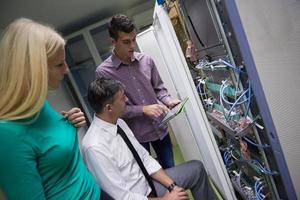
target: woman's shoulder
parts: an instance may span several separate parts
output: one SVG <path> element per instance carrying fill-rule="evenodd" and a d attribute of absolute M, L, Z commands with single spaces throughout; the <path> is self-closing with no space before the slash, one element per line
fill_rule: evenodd
<path fill-rule="evenodd" d="M 29 144 L 31 145 L 36 142 L 34 142 L 36 137 L 41 137 L 42 134 L 38 134 L 40 131 L 38 126 L 37 128 L 37 124 L 39 123 L 41 116 L 41 111 L 33 116 L 24 119 L 14 120 L 8 121 L 10 120 L 1 120 L 0 123 L 0 143 L 4 143 L 2 144 L 5 145 L 8 143 L 13 143 L 18 144 L 18 142 L 20 146 L 28 145 Z"/>
<path fill-rule="evenodd" d="M 56 111 L 54 109 L 49 103 L 50 102 L 46 101 L 40 112 L 37 114 L 39 115 L 36 120 L 31 126 L 31 129 L 38 130 L 45 130 L 45 128 L 55 128 L 55 127 L 60 129 L 65 123 L 67 120 L 65 117 Z"/>
<path fill-rule="evenodd" d="M 14 122 L 6 121 L 0 121 L 0 138 L 5 136 L 6 135 L 17 135 L 23 132 L 27 132 L 26 131 L 28 127 L 24 126 L 23 124 L 19 124 Z"/>

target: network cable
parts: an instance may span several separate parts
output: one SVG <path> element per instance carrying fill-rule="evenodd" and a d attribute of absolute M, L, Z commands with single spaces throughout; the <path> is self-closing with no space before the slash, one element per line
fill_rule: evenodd
<path fill-rule="evenodd" d="M 223 157 L 225 162 L 225 165 L 228 167 L 233 164 L 233 162 L 230 155 L 230 152 L 226 150 L 224 153 Z"/>
<path fill-rule="evenodd" d="M 244 72 L 240 69 L 227 62 L 222 59 L 221 59 L 214 61 L 205 63 L 206 66 L 212 66 L 218 64 L 222 64 L 228 66 L 230 68 L 231 68 L 236 71 L 240 73 L 246 73 Z"/>
<path fill-rule="evenodd" d="M 225 150 L 223 155 L 224 161 L 226 166 L 228 167 L 234 163 L 232 159 L 232 151 L 233 147 L 231 144 L 230 146 L 225 149 L 227 150 Z"/>
<path fill-rule="evenodd" d="M 262 191 L 264 187 L 262 180 L 261 182 L 260 179 L 257 179 L 255 183 L 254 188 L 256 199 L 257 200 L 263 200 L 265 199 L 265 195 L 263 195 Z"/>
<path fill-rule="evenodd" d="M 255 160 L 248 160 L 249 163 L 253 164 L 259 168 L 260 172 L 261 172 L 267 175 L 278 175 L 278 172 L 276 171 L 272 171 L 263 167 L 260 163 L 259 161 Z"/>
<path fill-rule="evenodd" d="M 267 148 L 271 146 L 268 144 L 258 144 L 254 142 L 248 138 L 247 137 L 243 137 L 243 139 L 247 141 L 249 143 L 257 147 L 262 148 Z"/>
<path fill-rule="evenodd" d="M 202 79 L 197 80 L 199 81 L 199 82 L 196 87 L 198 92 L 202 97 L 203 94 L 206 100 L 207 98 L 207 94 L 205 90 L 205 81 Z M 201 87 L 202 83 L 204 85 L 203 89 L 204 89 L 203 93 Z"/>
<path fill-rule="evenodd" d="M 249 88 L 248 93 L 249 91 L 248 96 L 248 102 L 246 110 L 245 117 L 249 116 L 248 115 L 249 109 L 250 109 L 251 97 L 252 97 L 251 90 L 251 83 L 249 80 L 249 83 L 248 90 Z"/>
<path fill-rule="evenodd" d="M 227 117 L 231 117 L 231 113 L 234 107 L 235 108 L 237 106 L 242 104 L 248 101 L 248 105 L 250 104 L 250 100 L 252 96 L 251 93 L 248 96 L 248 97 L 241 101 L 240 101 L 243 96 L 250 90 L 251 90 L 250 85 L 250 83 L 248 89 L 243 92 L 239 97 L 239 98 L 234 101 L 236 102 L 230 102 L 227 100 L 226 99 L 224 93 L 225 95 L 225 90 L 229 85 L 227 84 L 227 80 L 226 80 L 224 81 L 223 81 L 221 86 L 220 89 L 220 103 L 224 108 L 223 103 L 223 101 L 231 106 L 228 112 Z"/>

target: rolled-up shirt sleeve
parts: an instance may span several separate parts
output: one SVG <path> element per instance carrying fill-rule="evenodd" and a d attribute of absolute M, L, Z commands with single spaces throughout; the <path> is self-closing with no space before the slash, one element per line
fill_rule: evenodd
<path fill-rule="evenodd" d="M 139 145 L 142 148 L 138 150 L 140 156 L 146 169 L 149 174 L 150 175 L 154 174 L 156 172 L 160 169 L 161 169 L 161 167 L 159 163 L 152 157 L 150 156 L 148 152 L 143 146 Z"/>
<path fill-rule="evenodd" d="M 126 105 L 125 111 L 124 112 L 121 117 L 124 118 L 130 118 L 140 116 L 144 115 L 143 114 L 143 106 L 141 105 Z"/>

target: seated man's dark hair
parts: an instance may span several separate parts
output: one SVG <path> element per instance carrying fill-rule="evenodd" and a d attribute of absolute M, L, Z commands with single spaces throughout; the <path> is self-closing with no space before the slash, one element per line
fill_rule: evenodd
<path fill-rule="evenodd" d="M 111 19 L 108 25 L 108 28 L 110 37 L 115 39 L 116 41 L 118 38 L 118 31 L 128 33 L 132 32 L 135 28 L 135 26 L 130 18 L 124 15 L 120 14 L 115 14 Z"/>
<path fill-rule="evenodd" d="M 104 107 L 107 103 L 113 102 L 113 98 L 116 93 L 120 90 L 124 88 L 121 82 L 112 79 L 101 77 L 102 78 L 98 78 L 92 82 L 90 84 L 88 88 L 88 95 L 87 93 L 89 103 L 95 112 L 96 113 L 101 113 Z"/>

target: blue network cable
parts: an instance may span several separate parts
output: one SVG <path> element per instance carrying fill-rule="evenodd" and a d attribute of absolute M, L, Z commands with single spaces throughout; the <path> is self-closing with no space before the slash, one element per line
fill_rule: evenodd
<path fill-rule="evenodd" d="M 224 107 L 222 101 L 223 101 L 231 106 L 228 112 L 227 117 L 230 117 L 230 115 L 232 111 L 235 107 L 244 103 L 248 101 L 248 105 L 246 113 L 248 113 L 248 111 L 250 104 L 250 100 L 252 96 L 251 92 L 249 92 L 251 90 L 251 86 L 250 83 L 248 89 L 243 92 L 233 103 L 226 100 L 225 95 L 225 90 L 228 86 L 229 85 L 225 83 L 228 81 L 224 81 L 221 86 L 220 89 L 220 102 L 223 107 Z M 245 99 L 241 101 L 242 97 L 248 92 L 249 96 L 245 98 Z"/>
<path fill-rule="evenodd" d="M 249 89 L 248 93 L 249 91 L 248 96 L 248 102 L 245 115 L 245 119 L 247 116 L 250 108 L 251 98 L 252 97 L 251 90 L 251 84 L 249 80 L 249 84 L 248 89 Z"/>
<path fill-rule="evenodd" d="M 224 83 L 226 83 L 226 81 L 223 83 L 222 84 L 220 90 L 220 94 L 222 98 L 223 101 L 230 105 L 233 105 L 235 103 L 238 105 L 239 105 L 247 101 L 247 99 L 244 100 L 240 102 L 234 102 L 233 103 L 228 101 L 228 99 L 227 101 L 225 97 L 224 93 L 225 95 L 225 90 L 229 85 Z M 240 95 L 243 96 L 243 95 L 244 94 Z"/>
<path fill-rule="evenodd" d="M 242 93 L 234 103 L 231 107 L 228 113 L 228 115 L 229 117 L 231 113 L 233 109 L 233 108 L 237 106 L 239 102 L 242 98 L 248 91 L 250 89 L 248 89 Z M 249 100 L 247 99 L 247 97 L 245 101 Z"/>
<path fill-rule="evenodd" d="M 248 162 L 257 166 L 261 172 L 267 175 L 278 175 L 278 172 L 276 171 L 272 171 L 263 167 L 260 163 L 259 161 L 255 160 L 249 160 Z"/>
<path fill-rule="evenodd" d="M 265 198 L 263 195 L 262 190 L 264 186 L 263 187 L 263 182 L 258 179 L 255 183 L 254 188 L 256 199 L 257 200 L 264 200 Z"/>
<path fill-rule="evenodd" d="M 257 147 L 262 148 L 267 148 L 271 146 L 268 144 L 258 144 L 254 142 L 248 138 L 247 137 L 243 137 L 243 139 L 247 141 L 249 143 Z"/>
<path fill-rule="evenodd" d="M 229 63 L 221 59 L 215 61 L 213 61 L 209 63 L 206 63 L 204 64 L 210 66 L 208 65 L 223 64 L 229 67 L 230 68 L 231 68 L 236 71 L 240 73 L 245 73 L 245 72 Z"/>
<path fill-rule="evenodd" d="M 231 157 L 231 155 L 232 151 L 231 153 L 233 146 L 231 145 L 228 147 L 227 147 L 223 155 L 223 158 L 225 162 L 225 165 L 228 167 L 234 163 Z"/>

